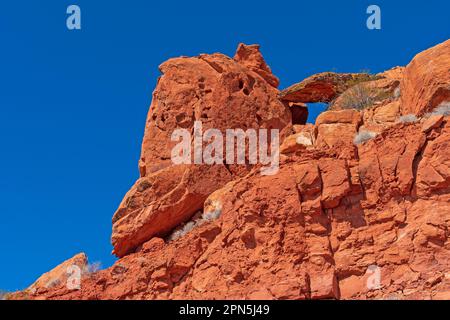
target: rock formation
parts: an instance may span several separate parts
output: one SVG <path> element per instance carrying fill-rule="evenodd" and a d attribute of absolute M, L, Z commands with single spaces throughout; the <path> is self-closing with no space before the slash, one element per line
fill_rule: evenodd
<path fill-rule="evenodd" d="M 80 277 L 88 271 L 88 258 L 84 253 L 80 253 L 65 261 L 50 271 L 44 274 L 40 277 L 30 286 L 25 290 L 24 290 L 23 294 L 35 294 L 43 290 L 47 290 L 61 285 L 66 286 L 69 279 L 71 275 L 76 275 L 78 272 Z"/>
<path fill-rule="evenodd" d="M 450 71 L 450 39 L 416 56 L 406 68 L 395 68 L 377 75 L 324 73 L 315 75 L 281 92 L 277 91 L 278 81 L 264 61 L 257 46 L 240 45 L 234 59 L 218 54 L 171 59 L 160 66 L 162 74 L 157 85 L 148 117 L 139 167 L 142 175 L 125 197 L 113 219 L 113 236 L 114 253 L 121 258 L 111 267 L 84 277 L 80 290 L 70 290 L 64 285 L 40 289 L 28 294 L 26 298 L 39 299 L 429 299 L 450 299 L 450 124 L 448 113 L 432 112 L 449 101 Z M 276 128 L 282 131 L 280 169 L 276 175 L 261 175 L 257 165 L 175 165 L 171 164 L 171 132 L 178 127 L 192 129 L 195 120 L 201 120 L 207 128 Z M 304 102 L 331 102 L 330 109 L 319 116 L 314 124 L 304 124 L 297 108 L 305 108 Z M 349 97 L 356 86 L 366 86 L 369 103 L 360 109 L 348 108 Z M 177 237 L 169 236 L 177 229 Z"/>
<path fill-rule="evenodd" d="M 140 163 L 141 177 L 127 194 L 113 218 L 113 232 L 112 239 L 115 254 L 121 257 L 131 252 L 144 242 L 156 235 L 164 236 L 179 224 L 188 220 L 199 210 L 203 208 L 203 203 L 210 194 L 235 178 L 247 173 L 251 167 L 219 165 L 172 165 L 171 150 L 178 143 L 170 138 L 176 128 L 192 129 L 195 121 L 202 121 L 203 130 L 214 128 L 223 132 L 227 129 L 239 128 L 245 130 L 251 128 L 283 129 L 291 124 L 291 114 L 288 107 L 277 99 L 278 91 L 275 87 L 279 81 L 271 73 L 257 47 L 240 44 L 234 60 L 222 54 L 202 55 L 191 58 L 177 58 L 168 60 L 160 66 L 162 74 L 154 91 L 146 126 Z"/>
<path fill-rule="evenodd" d="M 417 115 L 422 115 L 430 111 L 443 102 L 450 100 L 450 42 L 447 41 L 418 54 L 405 69 L 405 73 L 402 79 L 402 91 L 401 102 L 403 114 L 413 113 Z"/>

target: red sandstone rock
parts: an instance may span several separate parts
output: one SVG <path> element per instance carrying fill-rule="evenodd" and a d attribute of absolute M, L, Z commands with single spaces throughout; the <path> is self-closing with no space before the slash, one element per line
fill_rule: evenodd
<path fill-rule="evenodd" d="M 441 190 L 437 196 L 415 191 L 414 176 L 418 161 L 419 172 L 437 157 L 445 165 L 450 157 L 445 147 L 436 151 L 433 143 L 425 145 L 423 139 L 438 139 L 449 136 L 443 129 L 437 137 L 423 136 L 420 125 L 397 125 L 359 149 L 361 157 L 358 168 L 353 160 L 338 160 L 317 150 L 291 155 L 282 165 L 278 174 L 273 176 L 261 176 L 257 169 L 245 177 L 234 180 L 212 194 L 205 204 L 205 211 L 220 210 L 219 218 L 196 228 L 178 240 L 163 244 L 161 239 L 155 239 L 144 245 L 142 250 L 121 259 L 112 267 L 84 280 L 81 290 L 68 292 L 64 287 L 42 292 L 34 298 L 65 299 L 129 299 L 306 299 L 310 298 L 373 299 L 417 299 L 434 296 L 438 299 L 444 297 L 450 282 L 445 276 L 450 262 L 450 241 L 447 236 L 450 225 L 449 192 L 440 184 L 427 191 Z M 380 277 L 378 286 L 374 285 L 377 273 Z M 417 186 L 424 183 L 418 178 Z M 416 158 L 423 151 L 425 156 Z M 370 165 L 369 159 L 376 161 Z"/>
<path fill-rule="evenodd" d="M 80 273 L 80 276 L 87 271 L 88 265 L 88 261 L 87 257 L 84 253 L 80 253 L 65 261 L 40 277 L 25 291 L 33 294 L 40 291 L 63 285 L 65 286 L 68 279 L 72 274 L 74 272 L 73 267 L 77 267 Z"/>
<path fill-rule="evenodd" d="M 287 154 L 303 150 L 307 148 L 312 148 L 315 142 L 314 126 L 310 124 L 306 125 L 294 125 L 293 127 L 294 133 L 286 138 L 283 142 L 280 147 L 280 153 Z"/>
<path fill-rule="evenodd" d="M 315 125 L 286 125 L 290 134 L 283 142 L 280 169 L 274 176 L 262 176 L 257 167 L 249 168 L 240 174 L 217 167 L 213 169 L 200 166 L 171 166 L 162 155 L 168 150 L 158 142 L 168 138 L 157 130 L 161 114 L 175 122 L 170 114 L 194 104 L 182 88 L 192 89 L 191 82 L 179 74 L 192 59 L 207 60 L 211 68 L 226 75 L 228 68 L 236 68 L 245 75 L 251 75 L 264 90 L 254 97 L 253 103 L 262 100 L 272 102 L 269 109 L 264 103 L 248 106 L 243 91 L 232 94 L 231 110 L 248 114 L 264 110 L 262 121 L 251 117 L 256 124 L 278 123 L 283 128 L 285 111 L 272 95 L 277 92 L 249 68 L 265 69 L 254 50 L 244 46 L 236 61 L 251 61 L 245 71 L 233 61 L 220 55 L 181 59 L 167 69 L 156 90 L 143 147 L 142 176 L 126 197 L 114 219 L 115 250 L 124 256 L 111 267 L 83 279 L 81 290 L 69 290 L 63 285 L 42 289 L 24 297 L 34 299 L 380 299 L 447 299 L 450 288 L 450 139 L 450 125 L 447 117 L 430 118 L 422 123 L 393 123 L 403 102 L 389 98 L 366 114 L 354 110 L 328 111 L 319 116 Z M 215 218 L 203 221 L 178 239 L 170 241 L 159 237 L 190 217 L 202 205 L 204 215 Z M 355 147 L 351 141 L 359 126 L 379 125 L 377 137 Z M 229 82 L 219 82 L 200 61 L 197 69 L 206 74 L 204 83 L 212 83 L 217 92 L 230 89 Z M 211 119 L 217 125 L 228 125 L 228 120 L 237 125 L 242 121 L 220 109 Z M 393 69 L 390 73 L 393 79 L 401 78 L 402 70 Z M 414 71 L 414 63 L 408 67 L 408 78 Z M 312 142 L 307 144 L 298 143 L 298 137 Z M 270 122 L 271 116 L 272 109 L 278 121 Z M 309 96 L 320 96 L 324 92 L 311 92 Z M 421 93 L 420 99 L 434 99 Z M 19 292 L 11 298 L 24 298 Z M 237 105 L 244 101 L 243 112 Z M 442 81 L 435 78 L 431 85 Z M 169 78 L 177 82 L 167 84 Z"/>
<path fill-rule="evenodd" d="M 418 54 L 414 58 L 406 67 L 401 85 L 401 92 L 402 114 L 411 114 L 422 115 L 427 112 L 431 111 L 443 101 L 450 101 L 450 73 L 449 69 L 450 61 L 450 39 Z"/>
<path fill-rule="evenodd" d="M 368 110 L 379 108 L 394 101 L 398 100 L 401 94 L 400 83 L 403 77 L 403 68 L 397 67 L 376 75 L 374 75 L 366 81 L 352 81 L 346 90 L 339 94 L 332 102 L 329 106 L 329 110 L 340 110 L 352 108 Z"/>
<path fill-rule="evenodd" d="M 423 152 L 422 159 L 418 165 L 417 172 L 417 179 L 416 183 L 417 187 L 417 193 L 422 196 L 428 196 L 446 194 L 450 191 L 450 158 L 449 154 L 450 146 L 450 125 L 448 120 L 438 136 L 429 141 Z"/>
<path fill-rule="evenodd" d="M 272 86 L 277 88 L 279 84 L 279 79 L 273 75 L 270 68 L 266 63 L 259 49 L 261 47 L 258 45 L 246 45 L 242 43 L 238 46 L 234 59 L 236 61 L 250 70 L 255 72 L 258 74 Z"/>
<path fill-rule="evenodd" d="M 386 104 L 367 109 L 362 112 L 363 116 L 363 125 L 361 125 L 360 130 L 371 131 L 371 132 L 380 133 L 384 130 L 395 124 L 398 120 L 400 116 L 400 100 L 395 100 Z"/>
<path fill-rule="evenodd" d="M 433 115 L 429 117 L 431 118 L 426 119 L 423 124 L 422 127 L 422 131 L 426 133 L 433 129 L 434 129 L 440 126 L 444 118 L 444 116 L 442 115 Z"/>
<path fill-rule="evenodd" d="M 211 128 L 223 131 L 230 128 L 254 128 L 283 129 L 291 123 L 291 116 L 287 106 L 277 100 L 278 91 L 274 87 L 276 82 L 260 53 L 258 45 L 248 46 L 240 44 L 234 60 L 221 54 L 203 55 L 191 58 L 173 58 L 159 66 L 162 73 L 155 90 L 147 121 L 140 164 L 141 177 L 127 194 L 113 218 L 113 232 L 112 239 L 115 254 L 120 257 L 131 252 L 144 242 L 155 236 L 164 236 L 179 224 L 188 220 L 201 208 L 208 195 L 232 179 L 245 173 L 248 169 L 242 166 L 208 165 L 173 165 L 171 158 L 171 150 L 179 141 L 171 141 L 171 135 L 176 128 L 192 129 L 194 121 L 202 121 L 204 131 Z"/>
<path fill-rule="evenodd" d="M 339 95 L 356 83 L 372 80 L 378 77 L 373 77 L 367 74 L 356 74 L 344 73 L 342 74 L 330 72 L 325 72 L 323 73 L 315 74 L 300 82 L 289 87 L 281 92 L 279 96 L 281 100 L 291 102 L 304 103 L 327 102 L 331 102 Z"/>
<path fill-rule="evenodd" d="M 353 143 L 355 135 L 358 131 L 358 129 L 361 124 L 361 115 L 359 111 L 351 109 L 346 110 L 332 111 L 325 111 L 316 118 L 316 146 L 320 148 L 327 148 L 332 150 L 341 157 L 346 158 L 351 158 L 355 156 L 356 149 Z"/>

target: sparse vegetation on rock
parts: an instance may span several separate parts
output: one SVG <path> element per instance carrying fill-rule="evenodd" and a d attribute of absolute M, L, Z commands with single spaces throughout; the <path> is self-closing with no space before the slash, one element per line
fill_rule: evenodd
<path fill-rule="evenodd" d="M 366 142 L 372 139 L 378 135 L 374 132 L 368 131 L 359 131 L 355 136 L 353 141 L 355 145 L 358 145 Z"/>
<path fill-rule="evenodd" d="M 399 118 L 399 122 L 404 123 L 414 123 L 418 121 L 419 120 L 416 115 L 412 114 L 407 114 L 409 115 L 404 115 Z"/>
<path fill-rule="evenodd" d="M 446 102 L 441 103 L 437 108 L 430 113 L 428 114 L 432 116 L 437 115 L 450 116 L 450 101 L 446 101 Z"/>
<path fill-rule="evenodd" d="M 346 91 L 341 95 L 342 107 L 345 109 L 351 109 L 362 110 L 369 107 L 373 105 L 373 95 L 370 86 L 365 85 L 361 84 L 356 84 Z"/>
<path fill-rule="evenodd" d="M 195 228 L 200 226 L 206 223 L 214 221 L 220 217 L 221 211 L 220 205 L 216 205 L 214 209 L 209 211 L 201 212 L 197 212 L 191 220 L 187 222 L 176 228 L 168 238 L 169 241 L 173 241 L 178 239 L 182 237 L 191 231 Z"/>
<path fill-rule="evenodd" d="M 395 89 L 393 93 L 394 99 L 399 99 L 401 95 L 401 90 L 399 86 L 396 88 Z"/>

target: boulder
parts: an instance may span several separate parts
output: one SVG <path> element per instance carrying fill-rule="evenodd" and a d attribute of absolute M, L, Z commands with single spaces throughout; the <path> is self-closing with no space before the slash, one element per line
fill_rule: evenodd
<path fill-rule="evenodd" d="M 248 172 L 251 166 L 218 164 L 214 165 L 185 164 L 176 165 L 172 162 L 171 155 L 173 148 L 180 141 L 172 141 L 171 136 L 175 129 L 193 130 L 194 121 L 201 121 L 203 130 L 217 129 L 225 135 L 225 130 L 237 128 L 245 130 L 252 128 L 280 129 L 282 138 L 285 134 L 284 129 L 291 125 L 291 114 L 288 107 L 277 99 L 278 92 L 275 79 L 259 51 L 259 47 L 240 44 L 234 59 L 221 54 L 201 55 L 197 57 L 186 57 L 170 59 L 160 66 L 162 74 L 153 93 L 153 98 L 147 120 L 139 165 L 141 177 L 126 195 L 113 218 L 113 228 L 112 241 L 114 248 L 113 253 L 120 257 L 132 252 L 140 245 L 155 236 L 164 236 L 181 223 L 190 219 L 192 215 L 203 207 L 203 203 L 210 194 L 231 180 Z"/>
<path fill-rule="evenodd" d="M 450 73 L 449 69 L 450 61 L 450 40 L 446 41 L 416 55 L 406 68 L 401 85 L 401 95 L 402 115 L 413 114 L 420 116 L 431 111 L 437 106 L 445 101 L 450 101 Z"/>
<path fill-rule="evenodd" d="M 308 148 L 312 148 L 315 142 L 314 127 L 311 123 L 306 125 L 294 125 L 293 127 L 294 133 L 286 138 L 283 142 L 280 147 L 280 153 L 287 154 Z"/>
<path fill-rule="evenodd" d="M 266 63 L 260 51 L 260 46 L 255 44 L 253 45 L 246 45 L 242 43 L 238 46 L 234 59 L 236 61 L 250 70 L 258 74 L 272 86 L 276 88 L 279 86 L 279 80 L 272 72 L 270 68 Z"/>
<path fill-rule="evenodd" d="M 358 131 L 358 129 L 361 124 L 361 115 L 359 111 L 351 109 L 346 110 L 330 111 L 324 112 L 317 117 L 315 129 L 316 133 L 316 146 L 319 148 L 327 148 L 332 150 L 332 152 L 345 158 L 352 158 L 355 154 L 355 149 L 353 142 L 355 135 Z"/>
<path fill-rule="evenodd" d="M 442 115 L 433 115 L 431 116 L 423 122 L 422 127 L 422 132 L 426 133 L 432 130 L 433 129 L 437 128 L 440 126 L 444 119 L 444 116 Z"/>
<path fill-rule="evenodd" d="M 64 286 L 71 275 L 79 272 L 80 278 L 88 269 L 88 258 L 84 253 L 80 253 L 65 261 L 48 272 L 39 277 L 32 285 L 28 287 L 27 291 L 31 293 L 35 293 L 44 290 L 63 285 Z"/>

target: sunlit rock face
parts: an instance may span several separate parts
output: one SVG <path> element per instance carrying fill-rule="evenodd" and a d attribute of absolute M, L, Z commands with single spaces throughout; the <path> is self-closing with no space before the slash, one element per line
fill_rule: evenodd
<path fill-rule="evenodd" d="M 406 68 L 394 68 L 369 79 L 367 75 L 326 73 L 313 76 L 280 93 L 277 89 L 278 81 L 264 62 L 257 46 L 240 45 L 234 59 L 218 54 L 172 59 L 161 65 L 162 75 L 155 90 L 147 122 L 140 164 L 141 177 L 127 194 L 113 218 L 113 252 L 121 258 L 111 267 L 82 278 L 81 290 L 68 290 L 63 284 L 31 293 L 17 293 L 11 298 L 59 299 L 450 299 L 450 128 L 449 115 L 442 111 L 428 115 L 448 98 L 450 41 L 447 41 L 416 56 Z M 192 165 L 173 165 L 170 159 L 171 131 L 178 127 L 191 129 L 196 120 L 202 120 L 205 128 L 277 128 L 281 130 L 279 171 L 273 175 L 262 176 L 258 166 Z M 330 102 L 330 108 L 318 117 L 314 125 L 293 122 L 290 109 L 295 104 L 319 101 Z M 361 108 L 348 108 L 348 96 L 355 85 L 370 86 L 368 104 Z"/>

